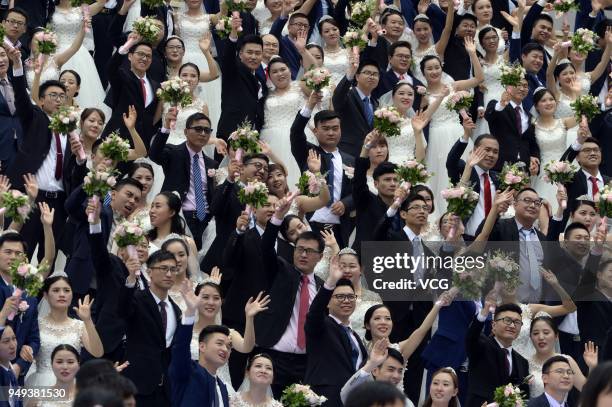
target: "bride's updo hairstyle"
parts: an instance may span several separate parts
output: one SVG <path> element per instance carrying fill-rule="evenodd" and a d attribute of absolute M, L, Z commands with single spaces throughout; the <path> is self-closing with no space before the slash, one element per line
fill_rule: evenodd
<path fill-rule="evenodd" d="M 182 65 L 181 66 L 178 71 L 179 78 L 182 72 L 185 68 L 192 68 L 197 72 L 198 78 L 200 75 L 200 70 L 197 65 L 191 62 L 187 62 Z"/>
<path fill-rule="evenodd" d="M 43 283 L 43 285 L 41 289 L 41 292 L 48 294 L 52 285 L 61 280 L 65 281 L 68 285 L 72 288 L 70 281 L 68 277 L 64 275 L 54 275 L 56 276 L 51 276 L 46 278 Z"/>
<path fill-rule="evenodd" d="M 183 248 L 185 252 L 186 274 L 187 278 L 191 278 L 191 273 L 189 267 L 188 259 L 190 252 L 188 245 L 184 239 L 179 237 L 174 237 L 167 240 L 162 244 L 161 249 L 166 251 L 173 252 L 169 250 L 170 246 L 175 243 L 180 244 Z"/>
<path fill-rule="evenodd" d="M 162 196 L 166 198 L 166 203 L 168 206 L 174 213 L 171 219 L 171 226 L 170 233 L 175 233 L 179 235 L 185 235 L 185 224 L 183 220 L 180 215 L 182 204 L 180 198 L 174 192 L 166 191 L 162 191 L 156 196 Z M 157 228 L 153 227 L 150 231 L 148 237 L 150 241 L 157 239 Z"/>
<path fill-rule="evenodd" d="M 421 60 L 420 65 L 420 69 L 424 76 L 425 72 L 425 67 L 428 61 L 435 60 L 437 60 L 441 66 L 443 65 L 441 59 L 436 55 L 427 55 Z"/>
<path fill-rule="evenodd" d="M 545 313 L 538 313 L 531 321 L 529 333 L 531 334 L 537 322 L 541 322 L 540 321 L 545 323 L 552 329 L 556 336 L 560 333 L 559 332 L 557 325 L 553 319 L 549 314 Z"/>

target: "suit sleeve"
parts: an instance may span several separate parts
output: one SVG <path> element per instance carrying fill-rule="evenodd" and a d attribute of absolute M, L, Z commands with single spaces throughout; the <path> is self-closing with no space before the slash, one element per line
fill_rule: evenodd
<path fill-rule="evenodd" d="M 478 320 L 477 316 L 474 317 L 468 328 L 465 339 L 467 344 L 465 344 L 468 357 L 472 362 L 478 359 L 482 356 L 482 352 L 486 349 L 483 348 L 482 331 L 485 323 Z"/>
<path fill-rule="evenodd" d="M 237 43 L 228 38 L 224 40 L 224 49 L 222 55 L 220 67 L 224 76 L 226 75 L 233 80 L 238 80 L 233 76 L 238 74 L 238 63 L 236 59 Z"/>
<path fill-rule="evenodd" d="M 168 372 L 173 386 L 184 386 L 188 381 L 191 374 L 191 370 L 190 366 L 191 362 L 190 343 L 194 326 L 193 324 L 186 325 L 181 323 L 178 327 L 175 333 L 171 353 L 171 360 Z"/>
<path fill-rule="evenodd" d="M 534 130 L 530 132 L 528 140 L 529 146 L 530 157 L 535 157 L 539 159 L 540 157 L 540 149 L 535 136 L 535 129 L 532 129 Z M 542 170 L 541 166 L 540 171 Z"/>
<path fill-rule="evenodd" d="M 116 314 L 126 321 L 132 318 L 134 313 L 134 295 L 138 284 L 137 283 L 131 288 L 126 286 L 124 281 L 120 288 L 118 301 L 117 306 Z"/>
<path fill-rule="evenodd" d="M 461 158 L 461 156 L 467 147 L 468 143 L 464 143 L 459 140 L 457 140 L 451 149 L 447 157 L 446 166 L 449 178 L 450 178 L 452 183 L 455 184 L 459 182 L 463 173 L 466 164 Z"/>
<path fill-rule="evenodd" d="M 123 55 L 119 54 L 119 52 L 114 52 L 116 53 L 112 56 L 107 69 L 108 80 L 113 91 L 112 100 L 113 105 L 117 105 L 120 99 L 122 94 L 121 89 L 123 85 L 123 80 L 121 74 L 121 67 L 123 60 Z"/>
<path fill-rule="evenodd" d="M 231 234 L 225 246 L 223 253 L 223 259 L 222 263 L 224 267 L 223 280 L 232 280 L 234 276 L 234 269 L 239 266 L 239 261 L 243 260 L 243 254 L 244 234 L 239 234 L 234 230 Z"/>
<path fill-rule="evenodd" d="M 335 110 L 339 112 L 343 111 L 346 105 L 349 91 L 351 86 L 351 82 L 344 76 L 338 84 L 334 91 L 332 98 L 332 102 Z"/>
<path fill-rule="evenodd" d="M 13 76 L 12 83 L 15 101 L 16 114 L 17 114 L 24 128 L 22 144 L 26 145 L 30 143 L 36 143 L 36 140 L 29 140 L 28 136 L 30 132 L 27 131 L 34 115 L 34 106 L 31 102 L 27 89 L 25 74 L 20 76 Z M 25 73 L 25 68 L 23 68 L 23 69 Z"/>
<path fill-rule="evenodd" d="M 283 44 L 282 31 L 284 27 L 288 20 L 287 18 L 283 18 L 279 17 L 273 23 L 269 33 L 270 34 L 276 37 L 279 42 L 279 51 L 282 55 L 284 45 Z"/>
<path fill-rule="evenodd" d="M 274 247 L 279 230 L 279 226 L 275 225 L 269 220 L 261 239 L 261 251 L 265 270 L 267 274 L 268 282 L 272 284 L 276 275 L 277 275 L 279 267 L 279 260 Z"/>
<path fill-rule="evenodd" d="M 223 184 L 215 189 L 212 201 L 210 207 L 210 212 L 216 217 L 226 217 L 226 215 L 229 211 L 229 207 L 228 203 L 231 198 L 231 195 L 233 191 L 234 184 L 226 180 Z"/>
<path fill-rule="evenodd" d="M 536 3 L 532 5 L 530 9 L 524 19 L 521 31 L 521 44 L 527 44 L 531 39 L 531 34 L 537 18 L 542 12 L 543 8 L 541 5 L 536 2 Z"/>
<path fill-rule="evenodd" d="M 510 40 L 509 51 L 509 61 L 512 63 L 516 62 L 520 62 L 520 57 L 522 45 L 521 40 L 518 38 L 511 38 Z"/>
<path fill-rule="evenodd" d="M 96 274 L 98 286 L 98 290 L 103 290 L 103 286 L 108 283 L 108 278 L 112 272 L 112 266 L 109 253 L 106 246 L 103 233 L 88 233 L 88 235 L 90 250 L 92 260 Z"/>
<path fill-rule="evenodd" d="M 337 21 L 340 27 L 340 31 L 343 36 L 348 29 L 349 23 L 348 19 L 346 17 L 346 9 L 349 2 L 348 0 L 338 0 L 334 9 L 335 20 Z"/>
<path fill-rule="evenodd" d="M 23 345 L 27 345 L 31 347 L 34 355 L 37 355 L 40 348 L 40 337 L 38 321 L 38 311 L 37 306 L 35 306 L 31 315 L 30 318 L 32 318 L 32 323 L 30 328 L 24 341 Z M 25 376 L 29 369 L 32 363 L 26 361 L 18 356 L 16 362 L 20 367 L 20 376 Z"/>
<path fill-rule="evenodd" d="M 426 14 L 430 19 L 432 27 L 434 42 L 440 41 L 439 40 L 445 25 L 446 14 L 438 5 L 431 3 L 427 9 Z"/>
<path fill-rule="evenodd" d="M 111 23 L 108 29 L 108 37 L 113 45 L 118 48 L 123 45 L 123 43 L 126 39 L 123 33 L 123 27 L 127 18 L 127 15 L 123 15 L 115 14 L 111 21 Z"/>
<path fill-rule="evenodd" d="M 325 329 L 325 318 L 327 314 L 327 307 L 332 296 L 333 290 L 329 290 L 323 286 L 322 286 L 317 293 L 310 306 L 307 316 L 304 328 L 307 336 L 307 340 L 315 340 Z"/>
<path fill-rule="evenodd" d="M 308 154 L 310 149 L 305 135 L 304 130 L 309 120 L 310 119 L 303 116 L 299 111 L 294 120 L 290 130 L 290 137 L 291 151 L 301 171 L 307 170 L 307 164 Z"/>
<path fill-rule="evenodd" d="M 168 152 L 166 148 L 166 143 L 169 137 L 169 133 L 164 133 L 159 130 L 153 139 L 152 139 L 149 151 L 149 156 L 151 160 L 163 167 L 169 161 Z"/>
<path fill-rule="evenodd" d="M 65 202 L 64 207 L 67 213 L 74 219 L 78 221 L 83 221 L 83 222 L 87 220 L 85 212 L 84 203 L 88 198 L 82 186 L 79 186 L 69 195 Z"/>
<path fill-rule="evenodd" d="M 365 157 L 358 157 L 355 164 L 352 193 L 354 206 L 358 209 L 365 209 L 368 207 L 370 199 L 370 192 L 367 183 L 367 173 L 370 163 L 369 158 Z"/>
<path fill-rule="evenodd" d="M 372 240 L 377 241 L 388 241 L 389 239 L 388 232 L 391 226 L 391 218 L 385 213 L 384 217 L 380 220 L 376 227 L 374 231 L 374 236 Z"/>

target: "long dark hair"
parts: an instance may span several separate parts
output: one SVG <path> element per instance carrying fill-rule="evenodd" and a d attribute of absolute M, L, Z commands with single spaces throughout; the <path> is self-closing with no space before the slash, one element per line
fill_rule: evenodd
<path fill-rule="evenodd" d="M 432 382 L 434 377 L 441 373 L 445 373 L 449 374 L 452 378 L 455 389 L 458 389 L 459 387 L 458 377 L 456 373 L 453 368 L 447 367 L 439 369 L 433 373 L 432 378 Z M 457 395 L 455 395 L 449 400 L 448 407 L 459 407 L 459 401 Z M 429 389 L 428 390 L 428 396 L 423 405 L 423 407 L 431 407 L 433 402 L 431 396 Z"/>
<path fill-rule="evenodd" d="M 372 306 L 365 312 L 364 319 L 365 336 L 364 336 L 367 341 L 371 341 L 372 339 L 371 329 L 366 326 L 366 324 L 370 325 L 370 321 L 375 311 L 382 308 L 386 308 L 390 311 L 386 305 L 382 304 L 376 304 Z"/>
<path fill-rule="evenodd" d="M 168 191 L 163 191 L 158 194 L 164 196 L 167 200 L 167 204 L 170 209 L 175 212 L 171 219 L 171 228 L 170 233 L 175 233 L 181 235 L 185 235 L 185 221 L 181 218 L 180 213 L 182 205 L 180 198 L 172 192 Z M 149 241 L 157 239 L 157 228 L 152 228 L 148 235 Z"/>

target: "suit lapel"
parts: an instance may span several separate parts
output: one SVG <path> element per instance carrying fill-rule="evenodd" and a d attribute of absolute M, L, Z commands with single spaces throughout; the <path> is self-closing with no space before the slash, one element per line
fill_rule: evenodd
<path fill-rule="evenodd" d="M 359 94 L 355 87 L 354 86 L 351 90 L 351 96 L 352 96 L 364 121 L 367 122 L 367 120 L 363 106 L 363 102 L 360 98 Z"/>
<path fill-rule="evenodd" d="M 190 185 L 191 167 L 191 163 L 192 157 L 191 157 L 186 145 L 186 141 L 183 144 L 183 151 L 185 159 L 184 175 L 187 182 L 187 186 L 185 194 L 188 190 Z"/>
<path fill-rule="evenodd" d="M 159 339 L 165 344 L 166 343 L 165 336 L 165 332 L 163 332 L 163 328 L 160 311 L 159 312 L 159 307 L 150 291 L 145 291 L 143 293 L 147 307 L 150 313 L 156 324 L 156 328 L 155 332 L 159 335 Z"/>
<path fill-rule="evenodd" d="M 344 328 L 336 322 L 333 318 L 329 317 L 332 323 L 334 323 L 336 329 L 345 353 L 348 356 L 347 360 L 350 367 L 351 365 L 354 371 L 356 367 L 352 366 L 352 347 L 349 341 L 350 340 Z"/>

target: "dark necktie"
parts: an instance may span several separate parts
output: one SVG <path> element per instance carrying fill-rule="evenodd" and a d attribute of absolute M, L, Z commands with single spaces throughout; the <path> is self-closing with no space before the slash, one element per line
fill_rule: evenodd
<path fill-rule="evenodd" d="M 63 153 L 61 144 L 60 135 L 56 132 L 53 133 L 55 139 L 56 149 L 56 156 L 55 179 L 59 181 L 62 177 L 63 161 Z"/>
<path fill-rule="evenodd" d="M 351 352 L 352 364 L 355 370 L 357 370 L 357 363 L 359 356 L 359 349 L 353 340 L 353 334 L 351 328 L 343 325 L 341 325 L 345 332 L 347 336 L 347 338 L 351 347 Z"/>
<path fill-rule="evenodd" d="M 193 181 L 195 198 L 196 214 L 198 220 L 203 221 L 205 217 L 206 213 L 206 200 L 204 194 L 202 177 L 199 160 L 199 154 L 194 154 L 192 162 L 192 177 Z"/>
<path fill-rule="evenodd" d="M 143 97 L 143 103 L 146 108 L 147 104 L 147 92 L 145 82 L 143 78 L 139 78 L 139 80 L 141 85 L 141 89 Z"/>
<path fill-rule="evenodd" d="M 167 327 L 167 316 L 166 305 L 165 301 L 160 301 L 158 305 L 159 305 L 160 312 L 162 324 L 163 333 L 164 341 L 165 342 Z"/>
<path fill-rule="evenodd" d="M 2 79 L 1 81 L 0 79 L 0 84 L 2 88 L 4 97 L 6 101 L 10 112 L 12 116 L 15 113 L 14 94 L 13 90 L 9 83 L 6 79 Z"/>
<path fill-rule="evenodd" d="M 516 106 L 514 110 L 515 110 L 515 117 L 518 133 L 519 136 L 523 135 L 522 134 L 522 123 L 521 112 L 521 108 L 520 106 Z"/>
<path fill-rule="evenodd" d="M 492 202 L 491 188 L 488 173 L 484 172 L 482 176 L 483 178 L 484 189 L 483 190 L 484 197 L 485 217 L 486 218 L 491 210 Z"/>
<path fill-rule="evenodd" d="M 505 348 L 502 348 L 504 352 L 504 363 L 505 369 L 509 376 L 511 375 L 510 363 L 509 362 L 508 358 L 509 354 L 509 350 Z"/>
<path fill-rule="evenodd" d="M 304 328 L 309 308 L 310 302 L 309 283 L 309 279 L 307 275 L 302 275 L 301 280 L 299 309 L 298 320 L 297 344 L 300 349 L 306 349 L 306 337 Z"/>
<path fill-rule="evenodd" d="M 334 200 L 334 175 L 333 153 L 323 152 L 323 157 L 326 167 L 327 174 L 326 176 L 326 180 L 328 187 L 330 195 L 330 199 L 327 205 L 329 208 L 333 204 Z"/>
<path fill-rule="evenodd" d="M 372 107 L 370 103 L 370 98 L 366 96 L 366 97 L 363 98 L 363 107 L 367 123 L 371 128 L 373 125 L 373 112 Z"/>
<path fill-rule="evenodd" d="M 597 181 L 597 178 L 593 176 L 590 176 L 589 178 L 591 182 L 592 186 L 592 196 L 594 200 L 595 198 L 595 196 L 599 193 L 599 189 Z"/>

